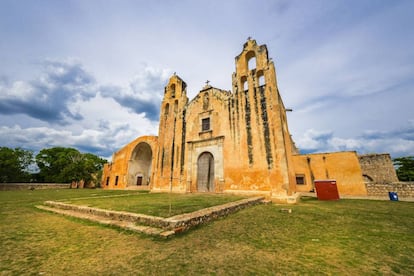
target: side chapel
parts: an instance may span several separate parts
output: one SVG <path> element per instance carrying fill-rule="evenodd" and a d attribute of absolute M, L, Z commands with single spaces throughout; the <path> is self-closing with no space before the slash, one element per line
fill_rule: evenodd
<path fill-rule="evenodd" d="M 274 63 L 269 57 L 266 45 L 258 45 L 255 40 L 249 38 L 242 51 L 235 59 L 236 69 L 232 76 L 232 92 L 216 88 L 208 84 L 190 102 L 187 96 L 187 85 L 180 77 L 174 74 L 169 80 L 161 103 L 158 136 L 142 136 L 129 143 L 113 155 L 111 163 L 105 165 L 101 185 L 105 189 L 146 189 L 156 192 L 190 193 L 195 192 L 228 193 L 263 195 L 275 201 L 285 201 L 294 200 L 298 193 L 313 190 L 314 181 L 318 179 L 335 179 L 340 194 L 355 195 L 366 195 L 364 175 L 357 153 L 353 151 L 311 154 L 300 154 L 293 141 L 289 132 L 285 108 L 278 89 Z"/>

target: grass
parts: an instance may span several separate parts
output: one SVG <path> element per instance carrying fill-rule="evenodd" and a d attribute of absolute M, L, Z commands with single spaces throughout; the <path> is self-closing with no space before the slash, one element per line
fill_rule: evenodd
<path fill-rule="evenodd" d="M 232 274 L 249 275 L 253 274 L 264 275 L 287 274 L 304 275 L 414 275 L 414 203 L 403 202 L 351 200 L 325 202 L 306 197 L 300 204 L 291 206 L 277 205 L 260 205 L 252 207 L 200 227 L 169 240 L 163 240 L 37 210 L 33 206 L 47 200 L 66 200 L 72 198 L 90 197 L 87 202 L 95 197 L 131 194 L 131 191 L 71 190 L 37 190 L 33 191 L 0 191 L 0 275 L 187 275 L 202 274 L 225 275 Z M 292 208 L 292 214 L 280 212 L 281 208 Z M 136 194 L 118 199 L 137 198 L 143 195 Z"/>
<path fill-rule="evenodd" d="M 125 211 L 150 215 L 155 216 L 164 217 L 164 218 L 185 213 L 196 211 L 201 209 L 234 201 L 239 200 L 246 197 L 230 195 L 198 194 L 179 194 L 157 193 L 140 193 L 142 194 L 133 193 L 122 197 L 100 198 L 92 198 L 69 200 L 65 200 L 64 202 L 73 204 L 105 209 L 120 211 Z"/>

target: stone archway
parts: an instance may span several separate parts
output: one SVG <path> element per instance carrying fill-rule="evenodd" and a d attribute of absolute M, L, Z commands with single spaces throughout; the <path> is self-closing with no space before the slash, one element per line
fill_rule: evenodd
<path fill-rule="evenodd" d="M 214 159 L 213 155 L 209 152 L 203 152 L 199 157 L 197 163 L 197 191 L 200 192 L 214 192 Z"/>
<path fill-rule="evenodd" d="M 152 154 L 152 150 L 149 144 L 145 142 L 140 142 L 134 149 L 131 154 L 131 158 L 129 161 L 128 176 L 128 180 L 127 187 L 140 186 L 145 186 L 149 185 L 151 180 L 150 178 L 151 174 Z"/>

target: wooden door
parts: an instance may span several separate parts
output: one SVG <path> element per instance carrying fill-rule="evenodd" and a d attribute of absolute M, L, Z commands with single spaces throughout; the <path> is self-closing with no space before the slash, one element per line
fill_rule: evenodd
<path fill-rule="evenodd" d="M 203 152 L 200 156 L 198 160 L 197 167 L 197 190 L 200 192 L 214 192 L 214 159 L 211 153 L 207 152 Z"/>

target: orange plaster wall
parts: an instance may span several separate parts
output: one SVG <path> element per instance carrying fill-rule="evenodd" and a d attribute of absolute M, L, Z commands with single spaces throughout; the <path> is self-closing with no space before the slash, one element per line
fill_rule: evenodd
<path fill-rule="evenodd" d="M 336 152 L 334 153 L 323 153 L 317 154 L 295 155 L 293 157 L 294 169 L 296 175 L 305 175 L 305 185 L 296 185 L 296 190 L 299 192 L 307 192 L 313 189 L 313 180 L 333 179 L 337 181 L 337 185 L 339 193 L 345 195 L 366 195 L 367 193 L 363 179 L 361 169 L 356 152 Z"/>
<path fill-rule="evenodd" d="M 131 157 L 133 151 L 138 144 L 142 142 L 145 142 L 151 146 L 153 156 L 157 153 L 157 136 L 143 136 L 136 139 L 130 143 L 125 146 L 113 155 L 111 163 L 104 165 L 101 187 L 105 189 L 125 189 L 127 185 L 126 180 L 127 180 L 128 168 L 129 162 L 128 161 Z M 115 183 L 116 176 L 118 176 L 118 182 L 116 186 Z M 109 183 L 107 186 L 106 183 L 108 176 L 109 178 Z M 155 160 L 153 157 L 153 162 Z"/>

